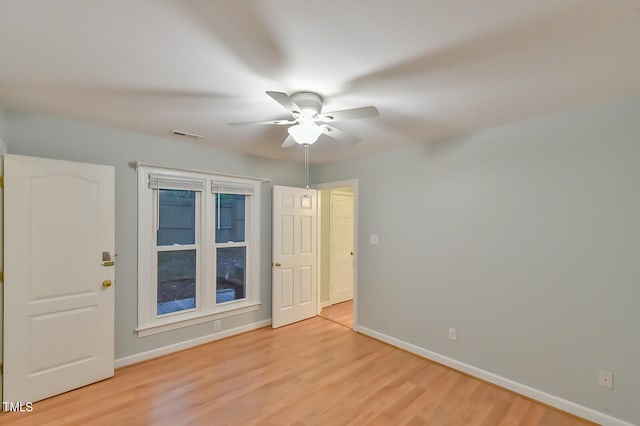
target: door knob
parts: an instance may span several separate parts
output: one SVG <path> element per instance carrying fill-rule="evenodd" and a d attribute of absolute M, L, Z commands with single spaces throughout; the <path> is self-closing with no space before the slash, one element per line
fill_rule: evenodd
<path fill-rule="evenodd" d="M 110 280 L 104 280 L 102 283 L 102 287 L 105 288 L 107 288 L 111 286 L 112 285 L 112 281 Z"/>
<path fill-rule="evenodd" d="M 275 266 L 278 267 L 282 266 L 281 265 L 281 263 L 279 262 L 275 262 Z"/>

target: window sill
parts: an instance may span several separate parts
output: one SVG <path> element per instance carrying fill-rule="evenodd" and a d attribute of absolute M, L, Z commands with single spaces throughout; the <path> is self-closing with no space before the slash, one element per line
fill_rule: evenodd
<path fill-rule="evenodd" d="M 224 309 L 219 308 L 216 310 L 203 313 L 195 312 L 184 316 L 168 318 L 164 318 L 155 322 L 135 329 L 138 337 L 143 337 L 198 324 L 258 310 L 261 306 L 261 302 L 245 302 L 233 307 L 225 305 Z"/>

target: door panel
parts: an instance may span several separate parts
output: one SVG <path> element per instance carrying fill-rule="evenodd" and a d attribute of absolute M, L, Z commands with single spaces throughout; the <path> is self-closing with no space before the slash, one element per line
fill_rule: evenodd
<path fill-rule="evenodd" d="M 317 242 L 316 238 L 317 202 L 317 190 L 279 186 L 273 186 L 273 257 L 272 324 L 274 328 L 305 319 L 316 315 L 316 268 Z"/>
<path fill-rule="evenodd" d="M 279 281 L 281 284 L 281 301 L 280 305 L 281 309 L 288 309 L 293 307 L 294 295 L 294 288 L 293 269 L 285 269 L 274 272 L 280 275 Z"/>
<path fill-rule="evenodd" d="M 5 159 L 5 317 L 4 401 L 35 401 L 112 376 L 114 356 L 114 288 L 102 285 L 104 280 L 114 281 L 114 267 L 108 263 L 103 267 L 103 252 L 114 253 L 114 167 L 9 155 Z"/>
<path fill-rule="evenodd" d="M 74 176 L 42 176 L 32 178 L 31 183 L 31 246 L 32 250 L 31 269 L 32 278 L 31 287 L 33 299 L 43 299 L 77 294 L 84 292 L 86 285 L 84 277 L 96 272 L 97 268 L 94 255 L 99 251 L 97 233 L 99 218 L 98 204 L 96 199 L 98 187 L 96 182 L 90 182 Z M 70 246 L 83 249 L 59 252 L 61 240 Z M 49 277 L 56 276 L 58 280 L 55 286 L 50 285 Z M 77 232 L 68 232 L 72 229 Z"/>
<path fill-rule="evenodd" d="M 294 255 L 294 216 L 282 216 L 281 219 L 282 224 L 281 225 L 282 234 L 281 235 L 281 247 L 280 251 L 282 255 Z"/>
<path fill-rule="evenodd" d="M 303 304 L 311 303 L 312 299 L 312 270 L 310 266 L 304 266 L 300 268 L 300 303 Z"/>
<path fill-rule="evenodd" d="M 31 351 L 31 373 L 36 374 L 41 374 L 53 369 L 94 358 L 98 342 L 98 337 L 94 332 L 98 327 L 96 307 L 91 307 L 69 310 L 57 313 L 40 315 L 30 317 Z M 86 337 L 81 340 L 76 338 L 76 333 L 81 333 Z"/>
<path fill-rule="evenodd" d="M 313 246 L 314 240 L 313 235 L 315 230 L 313 226 L 315 222 L 311 216 L 301 216 L 300 219 L 300 254 L 311 254 L 314 250 Z"/>

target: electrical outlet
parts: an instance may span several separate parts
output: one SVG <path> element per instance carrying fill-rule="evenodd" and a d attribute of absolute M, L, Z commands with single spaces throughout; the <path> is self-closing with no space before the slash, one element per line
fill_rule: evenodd
<path fill-rule="evenodd" d="M 455 341 L 456 339 L 457 341 L 457 333 L 455 328 L 449 328 L 449 340 Z"/>
<path fill-rule="evenodd" d="M 613 374 L 608 371 L 604 371 L 600 370 L 598 374 L 598 384 L 602 387 L 609 389 L 613 389 Z"/>
<path fill-rule="evenodd" d="M 221 322 L 220 320 L 215 320 L 214 323 L 214 331 L 220 331 L 222 329 Z"/>

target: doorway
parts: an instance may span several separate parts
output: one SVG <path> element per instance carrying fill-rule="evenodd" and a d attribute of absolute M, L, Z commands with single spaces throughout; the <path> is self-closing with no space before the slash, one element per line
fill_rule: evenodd
<path fill-rule="evenodd" d="M 357 198 L 358 181 L 354 179 L 315 185 L 318 190 L 320 204 L 318 225 L 319 247 L 318 312 L 319 316 L 349 328 L 357 329 L 357 255 L 356 245 L 357 237 Z"/>
<path fill-rule="evenodd" d="M 330 305 L 323 307 L 321 311 L 319 316 L 333 322 L 346 327 L 353 329 L 354 328 L 353 319 L 353 299 L 347 301 L 341 302 L 337 304 Z"/>

